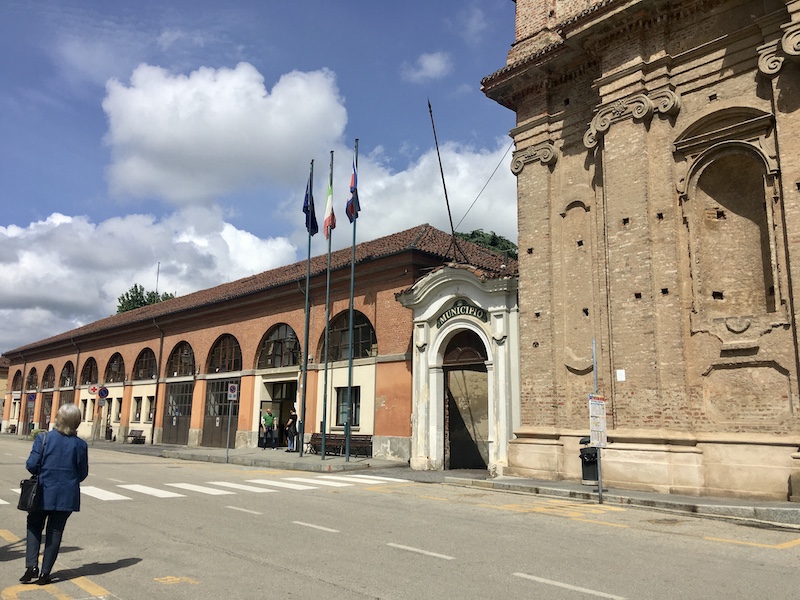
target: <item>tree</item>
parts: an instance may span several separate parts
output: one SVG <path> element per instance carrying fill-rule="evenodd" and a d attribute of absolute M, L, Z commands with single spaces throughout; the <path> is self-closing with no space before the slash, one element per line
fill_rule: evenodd
<path fill-rule="evenodd" d="M 508 256 L 514 259 L 518 259 L 518 246 L 506 238 L 493 232 L 484 232 L 481 228 L 468 233 L 462 233 L 456 232 L 456 235 L 460 238 L 490 249 L 502 255 Z"/>
<path fill-rule="evenodd" d="M 174 298 L 174 294 L 166 293 L 159 294 L 155 291 L 145 291 L 144 287 L 138 284 L 134 284 L 132 288 L 118 298 L 117 314 L 118 314 L 156 303 Z"/>

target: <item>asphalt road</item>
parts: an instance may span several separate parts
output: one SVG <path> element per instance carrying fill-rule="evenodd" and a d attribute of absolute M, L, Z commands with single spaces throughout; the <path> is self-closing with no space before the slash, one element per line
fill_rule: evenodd
<path fill-rule="evenodd" d="M 800 532 L 762 529 L 682 515 L 536 496 L 407 481 L 385 472 L 382 479 L 367 479 L 362 472 L 332 475 L 173 460 L 90 449 L 90 475 L 83 487 L 82 511 L 70 517 L 55 574 L 61 580 L 45 589 L 16 583 L 24 568 L 24 514 L 14 508 L 28 446 L 0 438 L 0 502 L 0 544 L 0 598 L 25 600 L 42 598 L 219 599 L 329 598 L 333 599 L 520 598 L 572 599 L 595 598 L 680 599 L 797 598 L 799 585 Z"/>

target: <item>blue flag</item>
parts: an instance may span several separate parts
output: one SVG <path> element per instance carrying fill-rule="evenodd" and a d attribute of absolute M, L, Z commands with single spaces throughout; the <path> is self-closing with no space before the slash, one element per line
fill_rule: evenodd
<path fill-rule="evenodd" d="M 351 224 L 358 216 L 360 209 L 357 186 L 357 169 L 354 154 L 353 163 L 353 169 L 351 177 L 350 189 L 351 195 L 346 204 L 346 213 Z"/>
<path fill-rule="evenodd" d="M 303 207 L 303 211 L 305 214 L 305 222 L 307 230 L 311 236 L 315 235 L 318 231 L 318 225 L 315 212 L 313 196 L 311 189 L 311 176 L 309 176 L 309 180 L 307 184 Z"/>

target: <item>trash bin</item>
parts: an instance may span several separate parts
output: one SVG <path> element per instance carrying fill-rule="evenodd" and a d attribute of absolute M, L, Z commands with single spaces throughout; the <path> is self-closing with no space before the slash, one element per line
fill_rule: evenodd
<path fill-rule="evenodd" d="M 588 436 L 580 439 L 580 443 L 585 447 L 580 448 L 580 456 L 582 471 L 582 476 L 581 483 L 584 485 L 598 485 L 598 447 L 589 447 L 590 439 Z"/>
<path fill-rule="evenodd" d="M 110 441 L 112 440 L 113 433 L 113 429 L 110 425 L 106 427 L 105 436 L 105 440 Z"/>

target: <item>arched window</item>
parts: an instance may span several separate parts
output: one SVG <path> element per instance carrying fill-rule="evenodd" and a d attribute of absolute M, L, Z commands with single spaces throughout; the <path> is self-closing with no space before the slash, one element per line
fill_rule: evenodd
<path fill-rule="evenodd" d="M 85 362 L 81 372 L 80 385 L 86 385 L 98 383 L 99 373 L 98 367 L 96 361 L 92 356 Z"/>
<path fill-rule="evenodd" d="M 12 386 L 12 391 L 22 391 L 22 372 L 18 370 L 15 374 L 13 379 Z"/>
<path fill-rule="evenodd" d="M 104 382 L 107 383 L 123 382 L 125 379 L 125 367 L 123 358 L 120 353 L 115 353 L 111 358 L 108 363 L 105 371 Z"/>
<path fill-rule="evenodd" d="M 300 345 L 296 333 L 288 324 L 279 324 L 272 328 L 262 342 L 259 351 L 257 365 L 259 369 L 299 365 L 300 359 Z"/>
<path fill-rule="evenodd" d="M 157 366 L 155 354 L 150 348 L 146 348 L 140 352 L 140 353 L 136 360 L 132 379 L 137 380 L 155 379 L 157 376 Z"/>
<path fill-rule="evenodd" d="M 42 389 L 51 389 L 55 387 L 55 375 L 54 368 L 51 364 L 46 368 L 42 379 Z"/>
<path fill-rule="evenodd" d="M 59 387 L 69 387 L 74 385 L 75 378 L 74 380 L 75 371 L 74 366 L 72 362 L 68 361 L 62 369 L 59 382 Z"/>
<path fill-rule="evenodd" d="M 26 389 L 30 390 L 38 388 L 38 374 L 36 369 L 34 366 L 29 372 L 28 376 L 26 380 Z"/>
<path fill-rule="evenodd" d="M 167 370 L 167 376 L 175 377 L 180 376 L 195 375 L 195 359 L 192 347 L 188 342 L 183 341 L 176 345 L 169 358 Z"/>
<path fill-rule="evenodd" d="M 349 320 L 349 311 L 343 311 L 330 322 L 329 333 L 328 361 L 348 360 L 350 353 Z M 357 359 L 377 355 L 377 341 L 374 329 L 368 318 L 362 313 L 354 310 L 353 329 L 353 358 Z M 324 339 L 324 333 L 320 343 L 319 355 L 323 357 Z"/>
<path fill-rule="evenodd" d="M 463 330 L 456 334 L 450 341 L 447 346 L 444 357 L 443 364 L 451 366 L 456 365 L 460 366 L 465 365 L 484 365 L 488 359 L 486 349 L 480 337 L 474 332 L 470 330 Z"/>
<path fill-rule="evenodd" d="M 225 334 L 218 339 L 211 351 L 208 363 L 208 372 L 211 373 L 240 371 L 242 368 L 242 356 L 239 344 L 235 337 L 229 334 Z"/>

